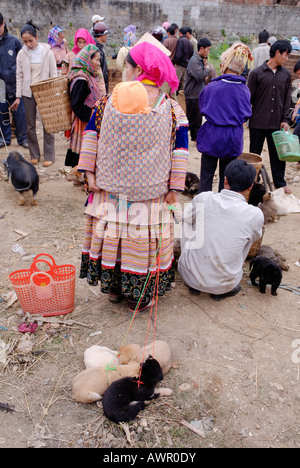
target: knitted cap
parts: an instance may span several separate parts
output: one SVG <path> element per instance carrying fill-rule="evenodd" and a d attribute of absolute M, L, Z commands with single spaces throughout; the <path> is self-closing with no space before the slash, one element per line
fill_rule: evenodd
<path fill-rule="evenodd" d="M 148 106 L 148 95 L 146 90 L 142 83 L 138 81 L 131 81 L 127 82 L 122 82 L 117 84 L 114 88 L 112 95 L 112 102 L 113 106 L 121 113 L 128 114 L 149 113 L 150 108 Z"/>

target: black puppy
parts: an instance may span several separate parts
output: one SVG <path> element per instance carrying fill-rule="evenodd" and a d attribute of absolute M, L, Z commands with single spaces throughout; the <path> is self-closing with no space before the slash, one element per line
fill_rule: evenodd
<path fill-rule="evenodd" d="M 271 293 L 273 296 L 277 296 L 277 290 L 280 285 L 282 278 L 282 271 L 280 266 L 273 261 L 268 258 L 263 256 L 260 256 L 253 259 L 250 263 L 250 268 L 252 268 L 250 274 L 250 278 L 253 285 L 257 285 L 256 278 L 259 277 L 259 286 L 261 294 L 266 292 L 266 285 L 269 284 L 271 285 Z"/>
<path fill-rule="evenodd" d="M 184 194 L 188 194 L 193 196 L 196 194 L 198 194 L 200 179 L 199 178 L 196 174 L 189 172 L 186 173 L 185 185 L 185 189 L 183 193 Z"/>
<path fill-rule="evenodd" d="M 35 168 L 32 164 L 26 161 L 20 152 L 16 151 L 9 153 L 7 159 L 4 163 L 5 168 L 13 186 L 19 194 L 20 198 L 19 205 L 24 205 L 24 198 L 23 193 L 27 191 L 32 190 L 33 194 L 33 199 L 32 204 L 36 205 L 35 197 L 39 189 L 39 177 Z"/>
<path fill-rule="evenodd" d="M 265 197 L 266 191 L 264 185 L 259 183 L 254 183 L 250 193 L 249 201 L 248 203 L 254 206 L 258 206 L 260 204 L 258 203 L 263 203 L 264 195 Z"/>
<path fill-rule="evenodd" d="M 140 379 L 127 377 L 117 380 L 110 385 L 104 394 L 102 402 L 104 414 L 107 418 L 116 423 L 134 420 L 138 413 L 146 407 L 145 401 L 157 398 L 160 394 L 155 394 L 155 387 L 157 383 L 163 379 L 163 372 L 157 360 L 150 356 L 145 362 L 141 364 L 141 375 Z"/>

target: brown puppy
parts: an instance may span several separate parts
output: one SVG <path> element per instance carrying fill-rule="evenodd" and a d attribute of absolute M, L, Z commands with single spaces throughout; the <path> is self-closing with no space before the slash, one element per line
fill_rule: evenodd
<path fill-rule="evenodd" d="M 271 246 L 262 245 L 256 256 L 256 257 L 261 256 L 267 257 L 268 258 L 272 260 L 280 266 L 282 270 L 287 271 L 289 270 L 289 265 L 285 264 L 287 259 L 283 256 L 277 251 L 270 247 Z"/>
<path fill-rule="evenodd" d="M 122 364 L 127 364 L 131 362 L 136 362 L 141 363 L 143 359 L 143 354 L 142 350 L 140 346 L 136 344 L 130 344 L 123 347 L 122 347 L 119 353 L 119 363 Z"/>
<path fill-rule="evenodd" d="M 111 366 L 107 370 L 106 366 L 94 367 L 85 370 L 81 372 L 74 378 L 72 388 L 72 395 L 75 400 L 81 403 L 92 403 L 101 400 L 103 395 L 112 382 L 113 382 L 124 377 L 139 377 L 140 365 L 138 362 L 132 362 L 126 365 Z"/>
<path fill-rule="evenodd" d="M 159 340 L 155 340 L 154 343 L 154 349 L 153 346 L 153 342 L 146 346 L 145 350 L 146 352 L 145 358 L 146 360 L 149 355 L 152 355 L 159 363 L 162 369 L 164 375 L 170 370 L 172 363 L 172 358 L 171 351 L 170 347 L 166 341 Z"/>
<path fill-rule="evenodd" d="M 154 357 L 159 363 L 161 367 L 164 375 L 170 370 L 172 363 L 171 351 L 170 347 L 166 341 L 156 340 L 154 343 L 154 350 L 153 347 L 153 342 L 146 346 L 144 356 L 145 361 L 150 355 Z M 139 345 L 131 344 L 121 349 L 119 356 L 119 364 L 126 364 L 132 361 L 136 361 L 141 363 L 143 359 L 143 351 Z"/>

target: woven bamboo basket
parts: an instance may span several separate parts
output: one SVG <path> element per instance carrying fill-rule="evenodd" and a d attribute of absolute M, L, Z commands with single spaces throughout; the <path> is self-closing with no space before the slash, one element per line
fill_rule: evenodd
<path fill-rule="evenodd" d="M 62 76 L 40 81 L 30 86 L 37 104 L 37 107 L 40 113 L 45 130 L 49 133 L 56 133 L 70 129 L 72 124 L 72 113 L 69 89 L 68 86 L 68 80 L 67 76 Z"/>
<path fill-rule="evenodd" d="M 256 170 L 256 175 L 255 182 L 257 182 L 260 171 L 262 169 L 263 163 L 262 157 L 258 155 L 253 153 L 242 153 L 239 157 L 239 159 L 241 159 L 252 165 Z M 249 202 L 250 194 L 250 190 L 249 192 L 245 197 L 247 201 L 248 202 Z"/>
<path fill-rule="evenodd" d="M 258 155 L 253 153 L 242 153 L 239 157 L 239 159 L 241 159 L 252 165 L 256 170 L 256 174 L 257 173 L 255 181 L 257 181 L 259 173 L 263 165 L 263 161 L 261 157 L 261 156 Z"/>

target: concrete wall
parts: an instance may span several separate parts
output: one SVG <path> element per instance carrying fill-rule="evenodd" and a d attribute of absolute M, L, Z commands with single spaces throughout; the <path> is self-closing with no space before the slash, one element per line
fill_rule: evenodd
<path fill-rule="evenodd" d="M 20 29 L 28 19 L 32 19 L 41 29 L 40 39 L 45 40 L 49 29 L 56 24 L 62 25 L 66 30 L 66 35 L 69 39 L 79 27 L 91 28 L 91 16 L 98 13 L 106 17 L 105 21 L 114 32 L 110 37 L 108 43 L 118 48 L 123 36 L 122 30 L 127 25 L 135 23 L 138 27 L 138 37 L 155 25 L 161 25 L 163 21 L 176 22 L 179 26 L 188 25 L 194 28 L 197 36 L 208 35 L 214 42 L 222 37 L 222 30 L 225 30 L 226 34 L 239 33 L 244 36 L 248 36 L 253 33 L 258 34 L 258 32 L 265 28 L 273 35 L 280 36 L 291 36 L 300 34 L 299 28 L 300 22 L 300 8 L 296 6 L 290 6 L 235 3 L 237 0 L 140 0 L 130 1 L 108 0 L 26 0 L 22 1 L 10 0 L 2 0 L 0 4 L 0 10 L 4 16 L 11 33 L 19 35 Z M 257 2 L 262 2 L 267 0 L 251 0 Z"/>

